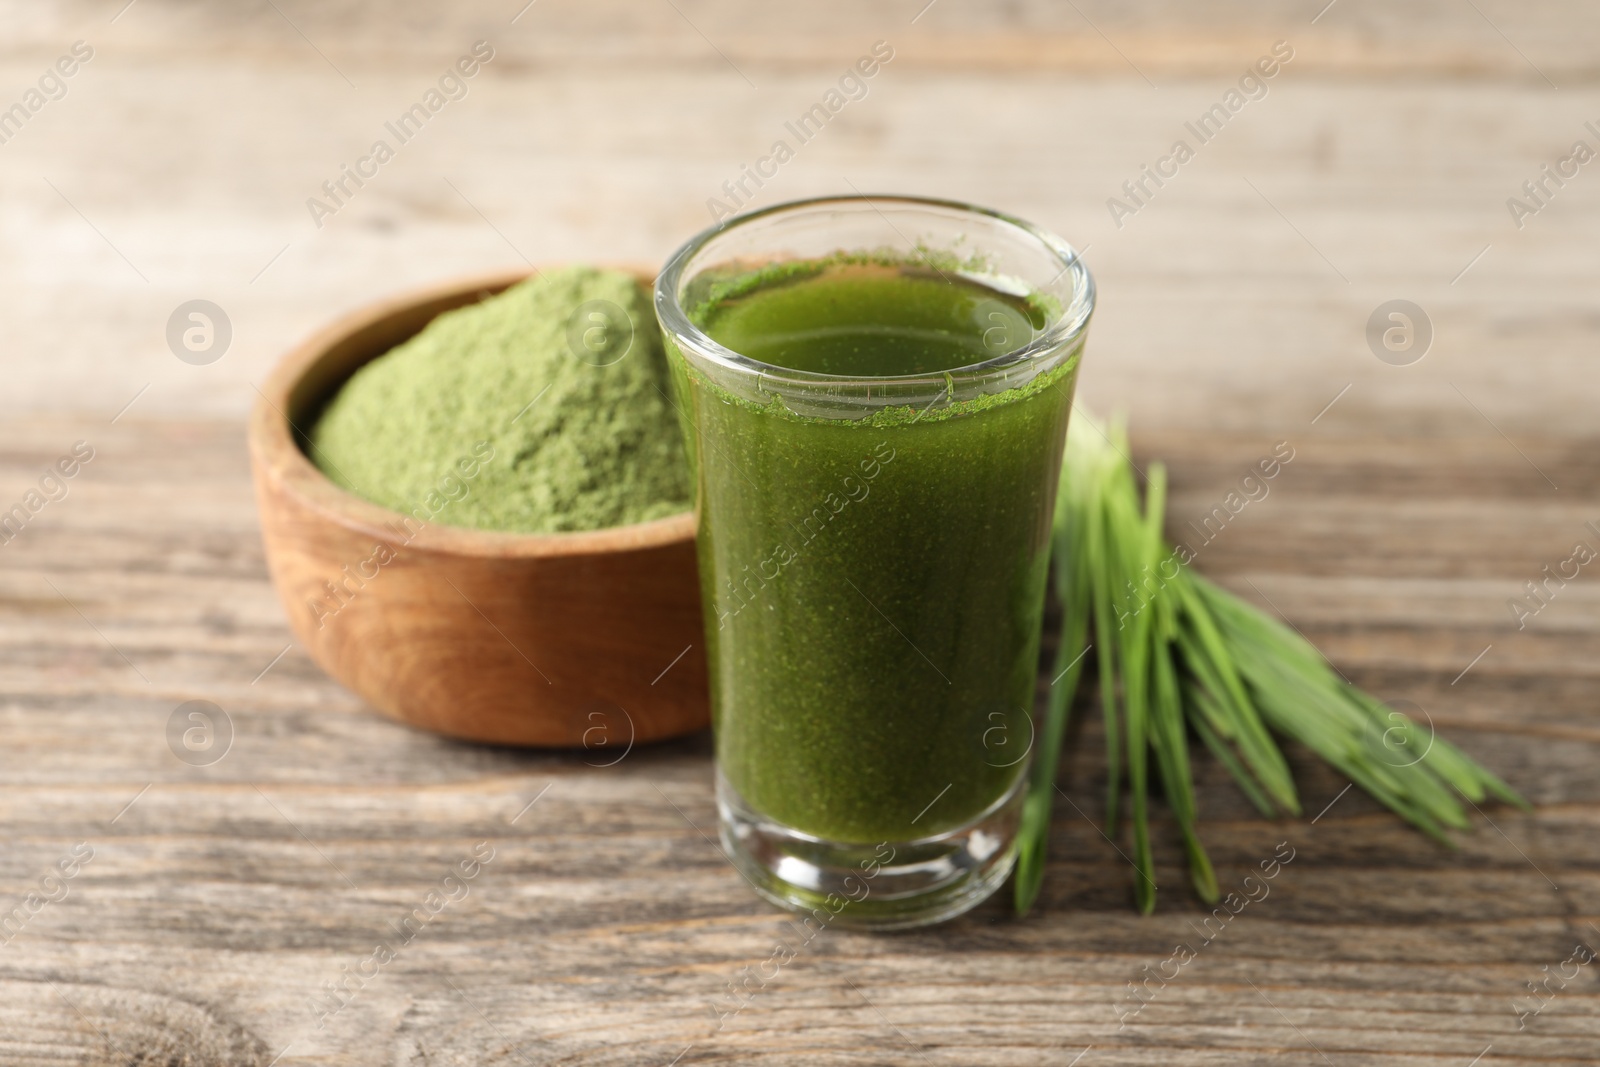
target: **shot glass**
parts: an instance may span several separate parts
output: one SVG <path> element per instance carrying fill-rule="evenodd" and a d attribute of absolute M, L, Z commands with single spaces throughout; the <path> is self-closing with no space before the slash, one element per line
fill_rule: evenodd
<path fill-rule="evenodd" d="M 1015 861 L 1015 837 L 1033 744 L 1033 708 L 1052 512 L 1080 356 L 1095 298 L 1091 275 L 1068 243 L 1018 218 L 962 203 L 906 197 L 850 196 L 797 201 L 733 218 L 696 236 L 672 255 L 654 291 L 679 413 L 695 472 L 698 553 L 710 674 L 721 839 L 733 862 L 761 895 L 818 922 L 886 930 L 934 923 L 973 908 L 1003 883 Z"/>

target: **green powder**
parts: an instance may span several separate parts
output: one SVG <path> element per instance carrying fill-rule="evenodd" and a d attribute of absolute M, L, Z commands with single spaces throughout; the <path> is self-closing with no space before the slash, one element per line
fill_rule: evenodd
<path fill-rule="evenodd" d="M 656 323 L 648 294 L 627 274 L 573 266 L 534 277 L 482 302 L 440 315 L 418 335 L 360 368 L 332 399 L 310 433 L 311 458 L 335 483 L 379 505 L 451 525 L 535 533 L 589 530 L 662 518 L 690 508 L 688 473 Z"/>

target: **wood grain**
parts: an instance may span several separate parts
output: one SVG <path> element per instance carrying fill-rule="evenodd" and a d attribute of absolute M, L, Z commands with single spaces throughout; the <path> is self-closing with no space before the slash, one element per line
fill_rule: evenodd
<path fill-rule="evenodd" d="M 81 439 L 96 456 L 0 553 L 0 924 L 81 841 L 95 856 L 0 949 L 0 1063 L 365 1067 L 506 1064 L 1304 1065 L 1435 1067 L 1588 1064 L 1600 1045 L 1600 972 L 1590 965 L 1521 1030 L 1512 1003 L 1600 930 L 1600 731 L 1595 712 L 1600 595 L 1586 572 L 1519 631 L 1506 603 L 1599 519 L 1595 375 L 1600 183 L 1589 166 L 1519 230 L 1504 202 L 1600 118 L 1600 18 L 1582 1 L 1077 0 L 1072 4 L 834 0 L 799 8 L 715 0 L 389 2 L 6 4 L 0 103 L 13 102 L 74 39 L 97 55 L 0 153 L 0 315 L 6 324 L 0 410 L 0 510 Z M 1102 293 L 1080 394 L 1093 408 L 1130 410 L 1137 458 L 1169 463 L 1174 534 L 1219 502 L 1254 460 L 1286 440 L 1297 457 L 1200 555 L 1200 571 L 1290 619 L 1359 685 L 1426 710 L 1438 729 L 1535 800 L 1534 815 L 1488 807 L 1456 852 L 1435 848 L 1297 750 L 1291 759 L 1312 820 L 1263 823 L 1208 759 L 1197 762 L 1204 832 L 1225 887 L 1287 840 L 1296 860 L 1124 1028 L 1128 990 L 1206 918 L 1185 892 L 1172 825 L 1157 820 L 1159 912 L 1132 914 L 1127 863 L 1090 823 L 1102 798 L 1100 735 L 1087 725 L 1064 767 L 1045 894 L 1035 914 L 1016 921 L 1000 900 L 950 927 L 892 938 L 826 931 L 719 1029 L 714 1009 L 794 928 L 755 900 L 716 850 L 707 738 L 636 748 L 620 763 L 451 742 L 387 721 L 329 679 L 295 643 L 270 585 L 249 485 L 244 418 L 272 364 L 334 314 L 454 275 L 560 260 L 659 261 L 710 219 L 705 204 L 878 38 L 896 47 L 895 61 L 753 199 L 758 204 L 857 187 L 959 197 L 1016 211 L 1085 246 Z M 492 39 L 498 58 L 346 208 L 317 229 L 304 203 L 477 38 Z M 1279 38 L 1297 55 L 1271 88 L 1119 230 L 1106 203 Z M 479 875 L 320 1029 L 312 998 L 366 958 L 482 840 L 496 850 Z M 1377 362 L 1363 335 L 1374 307 L 1399 296 L 1423 305 L 1437 334 L 1427 358 L 1403 368 Z M 234 347 L 206 368 L 178 363 L 163 338 L 173 307 L 196 296 L 221 303 L 234 323 Z M 173 710 L 199 698 L 227 712 L 234 742 L 208 767 L 181 763 L 167 746 Z"/>
<path fill-rule="evenodd" d="M 720 1027 L 715 1009 L 793 927 L 754 898 L 717 851 L 707 738 L 637 748 L 612 768 L 586 753 L 544 755 L 451 742 L 386 722 L 328 679 L 290 643 L 255 536 L 241 427 L 231 423 L 32 419 L 7 427 L 0 476 L 12 485 L 70 440 L 95 438 L 98 450 L 69 493 L 0 551 L 0 665 L 7 744 L 0 790 L 0 886 L 9 910 L 80 840 L 95 856 L 0 952 L 0 1062 L 159 1063 L 170 1047 L 212 1064 L 303 1064 L 670 1063 L 760 1060 L 772 1064 L 1064 1063 L 1093 1045 L 1083 1064 L 1324 1062 L 1339 1064 L 1463 1064 L 1493 1044 L 1490 1063 L 1589 1063 L 1600 997 L 1587 971 L 1520 1032 L 1511 1003 L 1581 943 L 1600 942 L 1600 732 L 1593 721 L 1591 648 L 1600 604 L 1561 597 L 1520 633 L 1501 603 L 1521 582 L 1539 525 L 1561 535 L 1567 516 L 1522 510 L 1523 459 L 1496 439 L 1386 441 L 1320 432 L 1202 556 L 1204 570 L 1252 599 L 1259 588 L 1360 685 L 1426 709 L 1438 729 L 1537 801 L 1535 815 L 1488 807 L 1454 853 L 1432 846 L 1301 752 L 1290 751 L 1309 811 L 1318 821 L 1262 822 L 1208 759 L 1197 761 L 1205 833 L 1224 886 L 1235 886 L 1284 840 L 1297 851 L 1264 901 L 1249 906 L 1120 1031 L 1128 989 L 1206 917 L 1186 891 L 1174 827 L 1157 820 L 1159 912 L 1143 920 L 1130 909 L 1129 866 L 1092 823 L 1104 787 L 1098 731 L 1085 727 L 1066 766 L 1041 907 L 1021 921 L 998 899 L 948 928 L 884 938 L 827 930 Z M 1164 455 L 1174 467 L 1174 511 L 1224 492 L 1263 447 L 1254 436 L 1165 434 L 1136 438 L 1139 460 Z M 366 958 L 482 840 L 495 851 L 476 878 L 319 1029 L 318 991 Z M 212 766 L 185 766 L 167 749 L 166 721 L 182 700 L 213 699 L 233 723 L 233 748 Z M 1338 536 L 1399 510 L 1409 516 L 1383 557 Z M 1555 463 L 1566 442 L 1526 441 L 1532 459 Z"/>

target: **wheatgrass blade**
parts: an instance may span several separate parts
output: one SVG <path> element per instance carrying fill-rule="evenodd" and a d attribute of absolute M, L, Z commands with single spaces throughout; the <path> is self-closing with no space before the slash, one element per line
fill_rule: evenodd
<path fill-rule="evenodd" d="M 1096 466 L 1092 475 L 1091 504 L 1085 516 L 1087 558 L 1091 581 L 1092 612 L 1098 649 L 1100 689 L 1107 758 L 1106 833 L 1113 836 L 1116 832 L 1121 784 L 1120 774 L 1122 759 L 1117 701 L 1118 656 L 1116 639 L 1112 638 L 1112 620 L 1111 584 L 1114 580 L 1112 562 L 1106 545 L 1105 514 L 1098 498 L 1105 488 L 1106 472 L 1102 463 Z"/>
<path fill-rule="evenodd" d="M 1140 566 L 1145 558 L 1144 545 L 1146 531 L 1139 514 L 1137 490 L 1127 464 L 1108 461 L 1104 511 L 1105 531 L 1113 608 L 1117 617 L 1116 642 L 1120 644 L 1122 693 L 1134 865 L 1138 876 L 1133 884 L 1136 904 L 1141 913 L 1148 914 L 1155 908 L 1154 866 L 1148 821 L 1149 749 L 1150 740 L 1149 703 L 1152 622 L 1154 613 L 1135 603 Z M 1126 433 L 1119 421 L 1111 425 L 1111 447 L 1122 455 L 1127 453 Z"/>
<path fill-rule="evenodd" d="M 1202 716 L 1190 717 L 1189 722 L 1208 749 L 1217 757 L 1255 808 L 1266 818 L 1277 818 L 1278 812 L 1271 800 L 1236 754 Z M 1184 691 L 1185 701 L 1190 704 L 1211 699 L 1205 692 L 1189 686 Z"/>
<path fill-rule="evenodd" d="M 1203 901 L 1214 904 L 1220 896 L 1213 867 L 1197 833 L 1198 807 L 1194 795 L 1177 672 L 1173 662 L 1172 632 L 1176 628 L 1172 601 L 1160 579 L 1165 547 L 1162 535 L 1166 495 L 1166 470 L 1163 464 L 1153 463 L 1149 467 L 1143 528 L 1144 564 L 1140 571 L 1154 587 L 1144 611 L 1151 616 L 1153 667 L 1151 697 L 1151 738 L 1167 799 L 1184 841 L 1190 869 L 1191 883 Z"/>
<path fill-rule="evenodd" d="M 1033 762 L 1019 830 L 1018 858 L 1014 886 L 1014 906 L 1019 915 L 1028 913 L 1042 885 L 1047 854 L 1050 821 L 1054 800 L 1054 788 L 1067 722 L 1087 657 L 1090 616 L 1090 594 L 1085 552 L 1073 550 L 1082 534 L 1082 512 L 1073 499 L 1075 483 L 1059 485 L 1052 536 L 1052 573 L 1056 595 L 1062 607 L 1061 635 L 1054 660 L 1043 728 Z M 1071 464 L 1063 463 L 1063 484 L 1077 475 Z"/>

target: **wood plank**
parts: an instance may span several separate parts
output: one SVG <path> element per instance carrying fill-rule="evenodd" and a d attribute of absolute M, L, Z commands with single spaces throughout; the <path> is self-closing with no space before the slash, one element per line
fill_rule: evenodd
<path fill-rule="evenodd" d="M 97 54 L 0 152 L 0 314 L 7 326 L 0 406 L 0 511 L 80 439 L 96 457 L 0 554 L 0 922 L 79 841 L 95 855 L 0 951 L 0 1063 L 440 1066 L 450 1064 L 1301 1064 L 1431 1067 L 1594 1063 L 1600 1002 L 1591 966 L 1521 1027 L 1513 1004 L 1582 942 L 1600 950 L 1600 732 L 1593 706 L 1600 593 L 1586 570 L 1521 629 L 1506 604 L 1599 521 L 1593 362 L 1599 186 L 1587 169 L 1518 229 L 1505 202 L 1600 119 L 1600 22 L 1585 2 L 1106 0 L 981 4 L 830 0 L 798 9 L 719 1 L 340 5 L 66 1 L 11 10 L 0 65 L 10 103 L 77 38 Z M 1203 519 L 1279 440 L 1296 458 L 1200 551 L 1199 571 L 1294 623 L 1358 685 L 1423 709 L 1439 731 L 1534 799 L 1533 815 L 1488 806 L 1454 852 L 1429 844 L 1291 745 L 1306 818 L 1265 823 L 1206 757 L 1196 759 L 1203 830 L 1223 885 L 1235 886 L 1284 840 L 1297 859 L 1133 1017 L 1130 990 L 1209 917 L 1186 890 L 1175 828 L 1155 803 L 1159 912 L 1133 914 L 1128 863 L 1096 827 L 1105 783 L 1099 726 L 1086 721 L 1063 768 L 1045 890 L 1035 913 L 1017 920 L 999 898 L 949 927 L 885 938 L 828 929 L 764 985 L 748 977 L 795 928 L 750 894 L 717 851 L 708 737 L 634 750 L 620 764 L 452 743 L 384 721 L 322 675 L 292 642 L 265 573 L 239 422 L 278 353 L 341 310 L 443 277 L 537 260 L 657 262 L 710 219 L 706 204 L 879 38 L 896 57 L 750 204 L 862 187 L 946 195 L 1007 207 L 1085 245 L 1102 292 L 1080 396 L 1091 409 L 1132 413 L 1136 459 L 1170 465 L 1172 535 Z M 320 229 L 304 204 L 479 37 L 498 52 L 470 89 Z M 1277 39 L 1296 49 L 1280 76 L 1121 228 L 1106 206 Z M 480 840 L 496 850 L 477 878 L 320 1028 L 313 998 L 370 954 Z M 236 330 L 229 353 L 204 368 L 174 360 L 162 335 L 173 307 L 200 295 L 223 304 Z M 1363 335 L 1374 307 L 1399 296 L 1423 305 L 1437 333 L 1427 357 L 1405 368 L 1378 362 Z M 166 747 L 167 718 L 188 699 L 214 700 L 235 729 L 228 755 L 206 768 L 182 764 Z M 726 1021 L 716 1013 L 739 984 L 760 991 Z"/>
<path fill-rule="evenodd" d="M 1522 506 L 1522 458 L 1485 440 L 1320 437 L 1216 543 L 1201 569 L 1249 595 L 1252 580 L 1362 685 L 1428 707 L 1443 734 L 1502 773 L 1541 805 L 1531 816 L 1493 807 L 1453 853 L 1427 842 L 1291 746 L 1308 818 L 1264 823 L 1207 758 L 1196 760 L 1205 834 L 1223 886 L 1235 886 L 1284 840 L 1297 850 L 1265 898 L 1229 921 L 1136 1016 L 1128 991 L 1208 918 L 1186 891 L 1176 831 L 1157 803 L 1158 914 L 1142 920 L 1129 908 L 1131 869 L 1093 823 L 1105 785 L 1098 727 L 1087 725 L 1064 769 L 1046 888 L 1036 913 L 1018 921 L 999 898 L 950 926 L 888 938 L 826 930 L 719 1029 L 718 1004 L 796 928 L 754 898 L 718 853 L 706 737 L 636 750 L 614 768 L 585 767 L 582 755 L 519 752 L 451 743 L 395 725 L 362 708 L 292 651 L 252 685 L 253 676 L 288 642 L 255 542 L 237 425 L 122 419 L 71 492 L 0 552 L 0 716 L 8 741 L 0 787 L 0 900 L 18 903 L 77 841 L 95 849 L 67 889 L 0 951 L 0 1059 L 21 1064 L 122 1062 L 175 1049 L 227 1064 L 303 1063 L 669 1063 L 738 1059 L 778 1064 L 1067 1062 L 1091 1045 L 1083 1063 L 1232 1062 L 1465 1063 L 1493 1044 L 1493 1059 L 1514 1064 L 1584 1063 L 1597 1034 L 1593 984 L 1573 984 L 1521 1032 L 1510 1003 L 1593 933 L 1600 890 L 1600 753 L 1579 600 L 1556 602 L 1568 621 L 1510 636 L 1464 609 L 1520 574 L 1516 534 L 1571 519 Z M 480 840 L 495 850 L 479 876 L 321 1028 L 312 1005 L 321 988 L 368 956 Z M 1183 500 L 1210 500 L 1261 447 L 1255 436 L 1140 434 L 1137 454 L 1171 459 Z M 165 750 L 165 720 L 178 701 L 200 696 L 225 706 L 237 730 L 232 750 L 212 767 L 187 767 Z M 57 442 L 95 432 L 91 421 L 52 417 L 11 422 L 0 455 L 0 485 L 18 485 Z M 1363 531 L 1400 507 L 1415 538 L 1392 541 L 1394 553 L 1438 563 L 1420 580 L 1380 557 L 1380 535 L 1332 536 L 1341 524 Z M 1452 687 L 1479 637 L 1498 647 Z M 1282 547 L 1316 528 L 1329 533 L 1314 554 Z M 55 597 L 45 578 L 74 598 L 101 634 Z M 150 684 L 107 646 L 121 647 Z"/>

